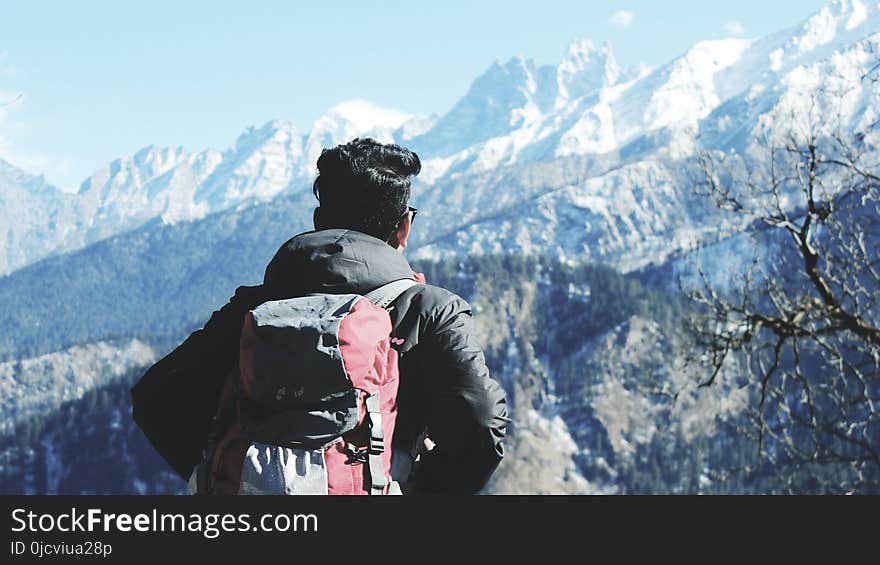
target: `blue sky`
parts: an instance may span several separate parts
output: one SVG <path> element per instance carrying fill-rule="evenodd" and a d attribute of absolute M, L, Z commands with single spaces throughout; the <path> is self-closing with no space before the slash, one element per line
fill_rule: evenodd
<path fill-rule="evenodd" d="M 244 128 L 274 119 L 290 120 L 305 134 L 318 116 L 336 103 L 355 98 L 414 113 L 443 114 L 465 93 L 470 83 L 495 60 L 520 55 L 557 65 L 571 39 L 611 40 L 620 65 L 661 64 L 677 56 L 698 40 L 731 36 L 756 37 L 796 24 L 820 8 L 825 0 L 738 0 L 732 3 L 700 0 L 578 1 L 544 0 L 529 2 L 485 0 L 316 2 L 280 1 L 83 1 L 78 2 L 29 0 L 24 2 L 3 2 L 0 17 L 0 104 L 16 100 L 0 109 L 0 156 L 65 188 L 74 188 L 100 165 L 150 144 L 181 146 L 195 152 L 206 148 L 225 149 Z"/>

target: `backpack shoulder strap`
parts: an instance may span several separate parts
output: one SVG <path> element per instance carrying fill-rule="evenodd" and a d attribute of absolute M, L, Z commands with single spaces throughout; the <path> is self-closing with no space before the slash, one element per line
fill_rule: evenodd
<path fill-rule="evenodd" d="M 408 278 L 393 281 L 377 288 L 363 296 L 379 307 L 385 308 L 405 291 L 410 288 L 419 284 L 416 280 Z"/>
<path fill-rule="evenodd" d="M 366 406 L 368 414 L 370 437 L 368 452 L 368 466 L 370 481 L 370 495 L 383 495 L 387 486 L 381 456 L 385 449 L 379 391 L 375 393 L 366 397 Z M 419 284 L 416 280 L 407 278 L 393 281 L 377 288 L 363 296 L 374 304 L 384 309 L 404 292 L 408 289 Z"/>

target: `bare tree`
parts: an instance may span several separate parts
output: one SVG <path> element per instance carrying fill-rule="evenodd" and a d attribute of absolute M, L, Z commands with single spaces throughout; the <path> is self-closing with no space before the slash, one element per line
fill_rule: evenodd
<path fill-rule="evenodd" d="M 749 423 L 740 431 L 754 435 L 758 454 L 791 490 L 807 489 L 823 492 L 880 492 L 880 317 L 880 178 L 878 174 L 875 122 L 853 134 L 839 115 L 826 115 L 814 98 L 808 108 L 771 124 L 786 123 L 785 132 L 770 127 L 747 156 L 705 151 L 700 156 L 698 191 L 713 199 L 718 207 L 749 223 L 756 252 L 750 267 L 731 280 L 722 281 L 717 274 L 698 267 L 700 282 L 690 296 L 701 308 L 694 325 L 698 348 L 708 369 L 699 386 L 711 386 L 726 374 L 734 373 L 750 390 Z"/>

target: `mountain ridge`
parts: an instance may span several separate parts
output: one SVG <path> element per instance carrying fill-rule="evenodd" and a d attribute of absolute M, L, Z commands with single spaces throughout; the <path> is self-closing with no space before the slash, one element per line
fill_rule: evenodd
<path fill-rule="evenodd" d="M 656 156 L 674 160 L 691 156 L 700 146 L 713 148 L 731 144 L 739 151 L 745 150 L 755 129 L 756 115 L 774 107 L 786 91 L 801 87 L 786 83 L 791 74 L 822 61 L 880 31 L 880 8 L 855 0 L 832 0 L 816 13 L 786 30 L 754 39 L 703 40 L 669 62 L 649 71 L 624 71 L 617 65 L 610 42 L 597 45 L 586 39 L 572 41 L 558 65 L 539 65 L 522 56 L 492 63 L 450 110 L 440 117 L 413 115 L 355 100 L 336 105 L 316 120 L 310 132 L 303 134 L 291 124 L 278 120 L 246 129 L 227 150 L 190 153 L 180 148 L 145 147 L 130 157 L 119 158 L 89 176 L 74 198 L 50 189 L 52 198 L 30 197 L 14 174 L 0 175 L 0 198 L 19 201 L 19 208 L 46 209 L 42 214 L 21 214 L 7 222 L 5 248 L 0 247 L 0 274 L 7 273 L 52 253 L 70 251 L 139 226 L 156 217 L 166 224 L 198 220 L 218 211 L 266 202 L 286 191 L 306 190 L 314 174 L 314 163 L 322 148 L 365 135 L 408 145 L 423 156 L 423 173 L 414 181 L 416 194 L 464 175 L 565 156 L 616 153 L 647 160 Z M 722 112 L 714 126 L 706 119 Z M 29 239 L 40 243 L 21 244 Z"/>

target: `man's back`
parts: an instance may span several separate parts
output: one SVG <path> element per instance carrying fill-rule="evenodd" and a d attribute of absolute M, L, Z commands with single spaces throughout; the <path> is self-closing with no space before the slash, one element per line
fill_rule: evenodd
<path fill-rule="evenodd" d="M 393 444 L 397 477 L 402 480 L 427 434 L 437 447 L 422 453 L 409 487 L 416 492 L 472 493 L 482 487 L 502 458 L 507 413 L 503 389 L 488 374 L 483 355 L 474 338 L 470 307 L 464 300 L 443 288 L 419 284 L 402 293 L 391 305 L 392 343 L 401 360 L 397 423 Z M 366 293 L 393 280 L 415 276 L 401 253 L 382 240 L 354 230 L 331 229 L 300 234 L 283 245 L 267 267 L 263 286 L 239 288 L 232 300 L 174 352 L 154 366 L 133 390 L 135 418 L 156 447 L 183 478 L 199 459 L 225 374 L 237 367 L 238 342 L 244 314 L 263 302 L 317 293 Z M 166 385 L 177 388 L 173 411 L 155 409 Z"/>

